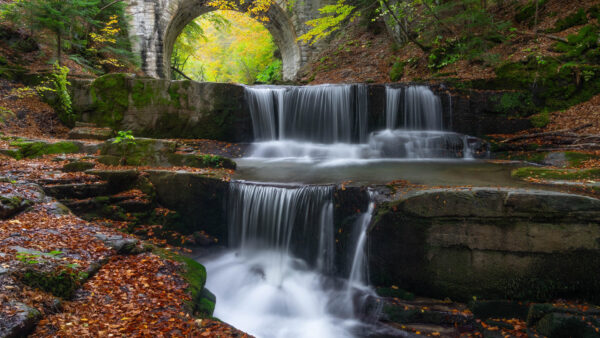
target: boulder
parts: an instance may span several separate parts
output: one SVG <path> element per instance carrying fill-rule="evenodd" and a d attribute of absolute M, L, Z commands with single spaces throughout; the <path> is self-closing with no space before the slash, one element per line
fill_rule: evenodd
<path fill-rule="evenodd" d="M 222 241 L 227 238 L 227 225 L 223 203 L 223 199 L 227 191 L 228 183 L 218 178 L 196 173 L 179 171 L 175 172 L 160 170 L 147 170 L 148 178 L 156 190 L 156 196 L 160 205 L 175 211 L 181 215 L 181 223 L 175 230 L 187 234 L 202 230 Z"/>
<path fill-rule="evenodd" d="M 597 290 L 600 286 L 600 280 L 594 277 L 600 266 L 600 200 L 588 197 L 547 191 L 479 188 L 433 189 L 409 193 L 396 200 L 378 204 L 368 233 L 371 281 L 377 285 L 395 285 L 419 294 L 443 298 L 448 297 L 459 300 L 484 299 L 544 300 L 554 298 L 580 298 L 592 300 L 600 300 Z"/>
<path fill-rule="evenodd" d="M 7 304 L 11 313 L 13 314 L 5 317 L 4 311 L 0 313 L 0 337 L 10 338 L 25 337 L 29 335 L 34 330 L 37 323 L 41 318 L 41 313 L 36 309 L 19 302 L 11 301 Z"/>

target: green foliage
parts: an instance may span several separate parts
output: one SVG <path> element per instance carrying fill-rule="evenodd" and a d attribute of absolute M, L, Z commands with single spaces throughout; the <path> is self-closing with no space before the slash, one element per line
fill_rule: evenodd
<path fill-rule="evenodd" d="M 171 59 L 173 68 L 198 81 L 223 82 L 232 82 L 250 84 L 254 83 L 259 75 L 277 79 L 277 72 L 275 60 L 279 58 L 276 46 L 271 35 L 263 25 L 247 14 L 231 11 L 216 11 L 207 15 L 203 15 L 189 24 L 178 38 Z M 175 70 L 174 74 L 176 78 L 184 77 Z"/>
<path fill-rule="evenodd" d="M 54 64 L 53 71 L 50 75 L 50 79 L 47 83 L 49 87 L 43 87 L 37 90 L 43 95 L 47 92 L 51 92 L 55 98 L 49 101 L 57 113 L 60 120 L 69 127 L 73 127 L 77 116 L 72 112 L 72 103 L 68 88 L 70 84 L 67 79 L 69 71 L 68 67 L 60 66 L 58 62 Z"/>
<path fill-rule="evenodd" d="M 519 23 L 525 23 L 531 27 L 534 23 L 535 14 L 536 6 L 536 0 L 530 0 L 527 5 L 520 7 L 515 17 L 515 21 Z M 547 0 L 539 0 L 537 5 L 538 7 L 538 11 L 542 11 L 547 3 Z"/>
<path fill-rule="evenodd" d="M 578 34 L 572 34 L 567 37 L 568 43 L 558 42 L 553 46 L 556 51 L 564 53 L 562 59 L 566 61 L 578 61 L 582 62 L 600 64 L 600 45 L 598 38 L 600 31 L 599 27 L 595 25 L 587 25 L 579 30 Z"/>
<path fill-rule="evenodd" d="M 591 154 L 572 152 L 567 152 L 566 151 L 565 156 L 569 162 L 570 165 L 576 167 L 583 165 L 584 162 L 591 160 L 596 160 L 600 159 L 600 156 Z"/>
<path fill-rule="evenodd" d="M 271 84 L 282 80 L 282 61 L 277 59 L 271 62 L 264 70 L 257 75 L 256 80 L 258 82 L 266 84 Z"/>
<path fill-rule="evenodd" d="M 128 34 L 128 19 L 126 15 L 127 2 L 123 1 L 101 0 L 31 0 L 29 1 L 14 1 L 7 4 L 0 5 L 0 15 L 20 27 L 33 31 L 43 39 L 46 32 L 52 33 L 56 41 L 56 52 L 58 63 L 62 62 L 62 53 L 64 49 L 74 54 L 71 59 L 92 71 L 97 72 L 107 71 L 121 64 L 113 55 L 134 65 L 138 63 L 136 57 L 131 51 L 130 40 Z"/>
<path fill-rule="evenodd" d="M 557 21 L 553 29 L 550 30 L 550 32 L 560 32 L 567 29 L 572 27 L 586 24 L 588 21 L 586 13 L 584 9 L 580 8 L 578 11 L 564 18 Z"/>
<path fill-rule="evenodd" d="M 402 61 L 396 61 L 392 66 L 390 73 L 390 80 L 394 82 L 401 80 L 404 74 L 404 68 L 406 63 Z"/>
<path fill-rule="evenodd" d="M 535 167 L 522 167 L 524 168 L 519 168 L 512 171 L 512 177 L 525 178 L 549 179 L 564 180 L 598 179 L 600 179 L 600 169 L 584 169 L 580 170 L 570 169 L 551 169 Z"/>
<path fill-rule="evenodd" d="M 212 12 L 203 15 L 201 20 L 194 20 L 185 26 L 174 44 L 173 51 L 171 58 L 171 67 L 181 72 L 183 72 L 187 63 L 198 47 L 198 42 L 201 41 L 207 42 L 208 38 L 203 27 L 202 22 L 209 22 L 216 30 L 221 31 L 230 27 L 231 23 L 226 17 L 219 13 Z M 175 79 L 183 79 L 183 76 L 179 72 L 174 72 L 173 77 Z"/>
<path fill-rule="evenodd" d="M 307 21 L 305 24 L 311 27 L 311 29 L 299 37 L 298 40 L 312 44 L 329 36 L 342 27 L 345 22 L 355 20 L 359 13 L 355 11 L 356 7 L 351 5 L 346 4 L 344 0 L 338 0 L 337 4 L 327 5 L 319 9 L 319 12 L 323 17 Z"/>
<path fill-rule="evenodd" d="M 550 121 L 550 116 L 548 111 L 544 111 L 540 113 L 535 115 L 533 115 L 530 119 L 530 120 L 533 126 L 539 128 L 545 127 Z"/>
<path fill-rule="evenodd" d="M 125 141 L 134 143 L 135 137 L 132 135 L 132 131 L 130 130 L 126 131 L 118 131 L 117 135 L 114 139 L 112 143 L 115 144 L 117 144 Z"/>
<path fill-rule="evenodd" d="M 14 112 L 6 107 L 0 106 L 0 123 L 4 123 L 7 118 L 14 116 Z"/>

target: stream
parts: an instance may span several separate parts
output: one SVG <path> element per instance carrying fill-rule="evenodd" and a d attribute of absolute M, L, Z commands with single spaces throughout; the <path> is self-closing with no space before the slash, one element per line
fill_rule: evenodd
<path fill-rule="evenodd" d="M 429 185 L 524 186 L 509 176 L 513 165 L 494 164 L 479 160 L 488 156 L 487 144 L 476 138 L 452 132 L 450 126 L 444 124 L 441 100 L 428 87 L 387 88 L 385 127 L 380 130 L 370 130 L 368 123 L 367 87 L 363 85 L 322 85 L 301 87 L 262 86 L 246 88 L 246 97 L 251 113 L 255 140 L 244 158 L 237 160 L 238 168 L 226 198 L 228 225 L 228 248 L 200 258 L 208 273 L 207 288 L 217 296 L 214 316 L 258 337 L 374 337 L 401 336 L 405 334 L 376 323 L 381 310 L 374 289 L 369 285 L 366 253 L 367 231 L 375 206 L 373 202 L 356 219 L 352 227 L 351 240 L 342 253 L 336 251 L 333 197 L 333 185 L 348 181 L 358 185 L 381 184 L 398 179 Z"/>

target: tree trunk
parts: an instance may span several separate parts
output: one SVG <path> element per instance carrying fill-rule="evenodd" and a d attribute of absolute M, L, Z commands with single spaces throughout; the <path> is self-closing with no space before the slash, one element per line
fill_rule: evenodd
<path fill-rule="evenodd" d="M 539 0 L 536 0 L 535 3 L 535 12 L 534 23 L 534 27 L 537 37 L 537 29 L 539 13 Z"/>
<path fill-rule="evenodd" d="M 389 5 L 388 0 L 381 0 L 382 4 L 383 3 L 387 10 L 408 39 L 410 41 L 414 43 L 420 48 L 423 52 L 428 53 L 430 49 L 422 44 L 412 37 L 407 28 L 404 27 L 401 20 L 397 17 Z"/>
<path fill-rule="evenodd" d="M 61 61 L 62 55 L 62 38 L 60 33 L 56 33 L 57 41 L 57 59 L 59 66 L 62 66 L 62 59 Z"/>

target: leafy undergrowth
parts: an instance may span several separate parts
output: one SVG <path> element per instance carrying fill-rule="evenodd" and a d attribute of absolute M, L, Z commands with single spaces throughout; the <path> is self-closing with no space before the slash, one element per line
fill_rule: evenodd
<path fill-rule="evenodd" d="M 31 89 L 18 84 L 0 78 L 0 132 L 7 134 L 14 134 L 24 137 L 60 137 L 64 138 L 68 132 L 68 128 L 63 125 L 54 111 L 49 105 L 42 101 L 38 94 Z"/>
<path fill-rule="evenodd" d="M 562 180 L 587 180 L 600 179 L 600 169 L 583 169 L 579 170 L 575 169 L 556 169 L 533 167 L 522 167 L 524 168 L 515 169 L 512 173 L 513 177 L 524 178 L 551 179 Z"/>
<path fill-rule="evenodd" d="M 187 284 L 178 273 L 180 264 L 170 260 L 161 258 L 151 253 L 147 253 L 136 256 L 115 256 L 90 279 L 78 293 L 75 300 L 64 305 L 63 312 L 51 315 L 41 321 L 32 337 L 61 336 L 129 336 L 133 337 L 154 336 L 210 336 L 247 337 L 247 335 L 219 322 L 208 319 L 196 319 L 182 311 L 185 302 L 190 300 L 190 296 L 186 293 Z"/>

